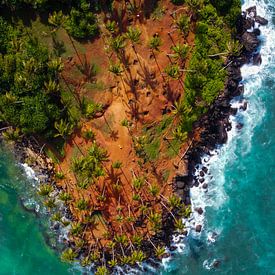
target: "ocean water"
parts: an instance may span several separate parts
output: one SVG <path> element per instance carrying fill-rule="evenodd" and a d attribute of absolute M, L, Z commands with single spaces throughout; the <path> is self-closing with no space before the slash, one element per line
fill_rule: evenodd
<path fill-rule="evenodd" d="M 39 274 L 41 275 L 56 274 L 64 275 L 69 273 L 67 265 L 61 263 L 57 255 L 46 243 L 43 235 L 46 231 L 47 220 L 46 217 L 37 218 L 33 212 L 27 212 L 22 206 L 22 198 L 26 199 L 30 196 L 26 193 L 36 192 L 33 187 L 34 182 L 28 179 L 24 174 L 23 170 L 16 166 L 15 162 L 3 148 L 0 148 L 0 275 L 26 275 Z M 31 200 L 29 204 L 33 203 Z"/>
<path fill-rule="evenodd" d="M 203 158 L 210 172 L 206 179 L 208 186 L 207 192 L 200 187 L 191 190 L 193 208 L 201 206 L 204 210 L 204 215 L 199 215 L 195 213 L 190 225 L 197 224 L 203 225 L 203 230 L 201 234 L 194 233 L 192 230 L 181 246 L 181 253 L 176 254 L 170 261 L 166 261 L 163 268 L 152 273 L 166 275 L 171 274 L 175 275 L 188 274 L 198 275 L 209 274 L 243 274 L 254 275 L 275 274 L 275 170 L 275 0 L 244 0 L 243 9 L 253 5 L 257 6 L 258 14 L 269 19 L 269 26 L 261 27 L 262 33 L 262 41 L 261 52 L 263 61 L 261 66 L 246 66 L 242 68 L 243 80 L 245 87 L 245 92 L 242 100 L 248 101 L 248 107 L 245 112 L 239 111 L 236 117 L 232 117 L 233 130 L 229 134 L 228 143 L 214 152 L 211 158 Z M 25 190 L 30 190 L 33 183 L 22 176 L 22 172 L 4 150 L 0 147 L 0 275 L 21 274 L 19 275 L 44 274 L 60 275 L 67 274 L 74 274 L 70 267 L 60 262 L 57 254 L 47 245 L 43 236 L 46 230 L 47 221 L 43 217 L 37 218 L 34 213 L 28 212 L 22 208 L 20 197 L 25 196 Z M 241 130 L 236 129 L 237 123 L 244 123 Z M 238 106 L 240 101 L 235 99 L 234 105 Z M 148 270 L 142 274 L 149 274 Z"/>

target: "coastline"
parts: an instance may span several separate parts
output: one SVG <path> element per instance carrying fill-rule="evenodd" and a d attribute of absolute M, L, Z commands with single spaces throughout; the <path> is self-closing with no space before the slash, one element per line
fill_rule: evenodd
<path fill-rule="evenodd" d="M 226 131 L 231 127 L 229 120 L 229 116 L 236 113 L 236 109 L 231 107 L 230 101 L 235 97 L 241 95 L 244 87 L 239 86 L 241 79 L 240 67 L 248 62 L 253 55 L 254 50 L 260 45 L 253 40 L 250 44 L 252 51 L 247 50 L 239 57 L 235 57 L 227 61 L 231 64 L 227 68 L 229 74 L 229 78 L 227 82 L 226 88 L 222 94 L 221 94 L 205 116 L 203 116 L 196 126 L 197 127 L 204 130 L 201 136 L 201 141 L 193 145 L 187 153 L 185 158 L 188 162 L 188 174 L 186 175 L 176 176 L 174 182 L 174 192 L 182 196 L 182 198 L 186 205 L 190 205 L 190 188 L 194 185 L 204 183 L 194 176 L 195 167 L 201 162 L 202 155 L 210 155 L 210 152 L 218 145 L 226 143 L 227 139 L 227 135 Z M 37 156 L 36 163 L 30 165 L 37 174 L 46 175 L 45 181 L 49 182 L 59 191 L 55 184 L 54 173 L 54 168 L 52 162 L 41 153 L 40 148 L 35 141 L 31 142 L 31 140 L 23 139 L 22 144 L 16 144 L 14 150 L 15 155 L 20 163 L 25 163 L 32 153 L 33 152 Z M 163 231 L 168 233 L 167 229 L 171 230 L 171 226 L 169 222 L 169 212 L 168 216 L 162 218 L 168 220 L 166 227 L 164 227 Z M 200 227 L 194 229 L 199 233 L 204 227 Z M 243 23 L 247 23 L 249 19 L 240 19 Z M 244 33 L 242 29 L 239 35 L 240 40 Z M 171 242 L 171 236 L 169 231 L 169 240 L 167 241 Z M 207 172 L 205 168 L 202 168 L 202 171 Z"/>
<path fill-rule="evenodd" d="M 242 66 L 251 64 L 256 65 L 261 65 L 261 57 L 259 49 L 261 42 L 259 37 L 261 34 L 260 27 L 268 24 L 267 20 L 257 15 L 257 10 L 255 5 L 245 10 L 238 19 L 237 27 L 238 26 L 236 38 L 244 47 L 240 55 L 228 58 L 227 63 L 228 79 L 224 90 L 218 97 L 205 115 L 196 123 L 195 128 L 203 130 L 200 136 L 200 141 L 194 144 L 187 152 L 185 158 L 188 164 L 188 174 L 175 177 L 174 188 L 176 192 L 182 192 L 182 188 L 187 195 L 185 198 L 185 203 L 191 203 L 192 207 L 192 216 L 187 222 L 189 230 L 188 235 L 192 231 L 195 236 L 199 236 L 204 229 L 204 208 L 203 204 L 193 207 L 191 194 L 192 187 L 197 190 L 193 192 L 203 192 L 207 193 L 208 185 L 206 178 L 213 177 L 208 170 L 208 163 L 211 158 L 217 157 L 219 148 L 228 141 L 230 133 L 233 129 L 238 133 L 244 125 L 240 122 L 232 122 L 230 118 L 235 116 L 239 110 L 246 111 L 248 103 L 242 96 L 244 91 L 244 86 L 242 80 L 241 70 Z M 216 231 L 207 237 L 210 242 L 214 242 L 217 235 Z M 213 268 L 218 267 L 219 261 L 211 263 Z M 175 241 L 181 243 L 183 238 L 179 237 Z M 184 181 L 184 188 L 182 186 Z"/>

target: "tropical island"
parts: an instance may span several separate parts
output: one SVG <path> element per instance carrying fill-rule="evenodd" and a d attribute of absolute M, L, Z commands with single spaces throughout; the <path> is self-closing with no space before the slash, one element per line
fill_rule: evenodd
<path fill-rule="evenodd" d="M 241 12 L 240 1 L 190 0 L 161 0 L 95 1 L 7 0 L 0 3 L 0 111 L 2 139 L 21 151 L 28 149 L 23 158 L 29 165 L 42 167 L 49 176 L 47 182 L 41 183 L 38 192 L 44 199 L 44 203 L 56 227 L 67 228 L 68 238 L 64 240 L 64 250 L 61 254 L 61 260 L 68 262 L 79 261 L 83 267 L 93 264 L 97 274 L 106 274 L 118 265 L 135 265 L 149 258 L 160 259 L 169 255 L 167 248 L 171 246 L 173 234 L 188 234 L 184 221 L 191 215 L 189 192 L 192 167 L 189 158 L 196 159 L 194 148 L 201 142 L 208 128 L 199 123 L 211 124 L 211 118 L 231 113 L 231 109 L 222 102 L 219 114 L 209 115 L 215 102 L 223 91 L 236 90 L 240 79 L 239 70 L 232 72 L 230 65 L 243 52 L 252 52 L 259 43 L 247 36 L 245 50 L 237 38 L 239 31 L 236 24 Z M 229 126 L 223 122 L 216 130 L 219 139 L 225 141 L 224 129 Z M 201 225 L 197 225 L 195 230 L 200 233 Z M 210 149 L 217 139 L 214 135 Z M 246 60 L 240 60 L 238 67 Z M 61 203 L 64 211 L 59 211 Z M 231 75 L 238 76 L 229 80 Z"/>

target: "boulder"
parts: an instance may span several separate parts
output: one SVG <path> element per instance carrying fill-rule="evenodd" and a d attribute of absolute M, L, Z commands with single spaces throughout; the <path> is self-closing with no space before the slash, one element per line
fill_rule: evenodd
<path fill-rule="evenodd" d="M 195 230 L 197 232 L 201 232 L 202 228 L 202 225 L 196 225 Z"/>
<path fill-rule="evenodd" d="M 181 181 L 177 181 L 176 183 L 176 187 L 179 189 L 183 189 L 185 186 L 185 182 Z"/>
<path fill-rule="evenodd" d="M 251 6 L 253 7 L 248 8 L 246 11 L 250 17 L 254 17 L 257 16 L 257 10 L 256 6 Z"/>
<path fill-rule="evenodd" d="M 262 61 L 261 55 L 262 54 L 258 53 L 254 55 L 253 58 L 253 65 L 261 65 Z"/>
<path fill-rule="evenodd" d="M 199 215 L 203 214 L 203 210 L 200 206 L 199 208 L 196 208 L 195 211 L 199 213 L 197 214 L 201 214 Z"/>
<path fill-rule="evenodd" d="M 261 25 L 265 26 L 266 25 L 268 24 L 268 20 L 260 16 L 256 16 L 255 19 L 255 21 Z"/>
<path fill-rule="evenodd" d="M 260 43 L 260 42 L 257 37 L 254 33 L 250 33 L 246 32 L 242 35 L 241 39 L 244 46 L 247 51 L 252 52 L 256 50 Z"/>

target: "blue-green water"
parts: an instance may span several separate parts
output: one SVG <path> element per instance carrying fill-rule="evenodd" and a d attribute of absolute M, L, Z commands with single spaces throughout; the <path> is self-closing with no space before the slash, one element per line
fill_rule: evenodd
<path fill-rule="evenodd" d="M 26 197 L 26 192 L 31 192 L 31 182 L 22 176 L 22 170 L 15 166 L 13 161 L 7 153 L 0 147 L 0 275 L 11 275 L 52 274 L 58 274 L 62 275 L 69 274 L 67 266 L 61 263 L 59 259 L 52 249 L 48 247 L 42 234 L 45 230 L 43 223 L 47 224 L 45 220 L 36 218 L 35 214 L 27 212 L 22 206 L 18 195 Z M 24 189 L 24 194 L 22 193 Z"/>
<path fill-rule="evenodd" d="M 261 51 L 263 60 L 261 67 L 245 66 L 242 70 L 245 87 L 244 97 L 248 102 L 248 108 L 246 112 L 239 112 L 236 118 L 232 118 L 233 126 L 238 122 L 244 122 L 244 128 L 239 132 L 235 129 L 231 131 L 228 144 L 222 147 L 217 155 L 207 162 L 211 174 L 214 178 L 208 177 L 209 188 L 207 192 L 197 189 L 192 190 L 193 205 L 204 207 L 205 212 L 203 216 L 196 215 L 196 222 L 203 224 L 203 232 L 200 236 L 192 232 L 184 243 L 185 248 L 182 253 L 171 260 L 163 270 L 158 270 L 158 274 L 233 274 L 246 274 L 250 275 L 275 274 L 275 196 L 274 192 L 275 174 L 275 44 L 275 0 L 244 0 L 244 8 L 256 4 L 259 14 L 268 18 L 270 22 L 269 27 L 261 27 L 263 43 Z M 21 171 L 17 169 L 1 149 L 0 154 L 0 274 L 18 274 L 22 275 L 41 274 L 70 274 L 68 267 L 60 262 L 58 256 L 46 244 L 42 234 L 46 230 L 41 225 L 43 218 L 37 219 L 33 213 L 26 212 L 21 206 L 19 197 L 28 183 L 24 178 L 20 177 Z M 216 267 L 212 267 L 215 261 L 220 264 Z"/>

